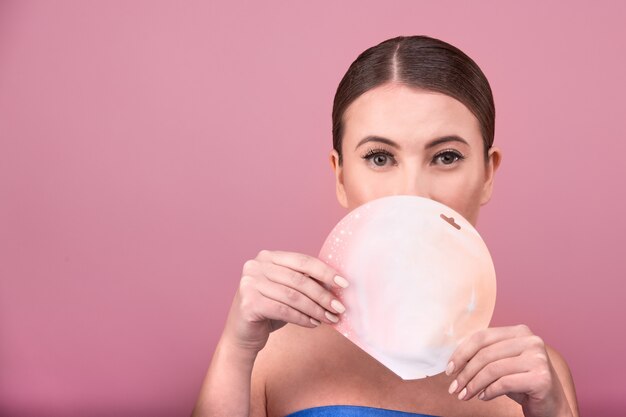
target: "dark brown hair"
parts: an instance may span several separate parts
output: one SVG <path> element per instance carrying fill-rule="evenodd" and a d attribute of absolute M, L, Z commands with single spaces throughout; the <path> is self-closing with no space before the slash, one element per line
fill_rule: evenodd
<path fill-rule="evenodd" d="M 465 105 L 478 119 L 484 144 L 485 161 L 487 160 L 488 150 L 493 145 L 495 125 L 495 108 L 491 89 L 487 79 L 476 63 L 459 49 L 443 41 L 425 36 L 401 36 L 384 41 L 362 52 L 351 65 L 339 84 L 335 95 L 332 114 L 333 147 L 339 153 L 339 164 L 342 163 L 343 114 L 351 103 L 361 95 L 369 90 L 389 82 L 394 82 L 417 88 L 438 92 L 453 97 Z"/>

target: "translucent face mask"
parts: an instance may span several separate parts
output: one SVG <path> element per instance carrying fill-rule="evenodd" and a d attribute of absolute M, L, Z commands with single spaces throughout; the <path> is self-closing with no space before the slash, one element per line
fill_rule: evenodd
<path fill-rule="evenodd" d="M 417 379 L 443 372 L 451 355 L 462 339 L 489 325 L 495 304 L 496 290 L 495 270 L 488 249 L 479 234 L 470 223 L 454 210 L 433 200 L 416 196 L 401 195 L 380 198 L 369 202 L 353 210 L 338 223 L 327 238 L 318 257 L 332 266 L 351 283 L 348 288 L 335 292 L 346 307 L 340 322 L 332 326 L 367 353 L 403 379 Z"/>

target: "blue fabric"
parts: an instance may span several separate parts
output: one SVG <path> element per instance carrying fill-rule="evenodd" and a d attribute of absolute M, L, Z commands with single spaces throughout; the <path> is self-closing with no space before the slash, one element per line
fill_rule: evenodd
<path fill-rule="evenodd" d="M 323 406 L 305 409 L 290 414 L 284 417 L 438 417 L 429 415 L 412 413 L 386 409 L 362 406 L 346 405 L 332 405 L 330 406 Z"/>

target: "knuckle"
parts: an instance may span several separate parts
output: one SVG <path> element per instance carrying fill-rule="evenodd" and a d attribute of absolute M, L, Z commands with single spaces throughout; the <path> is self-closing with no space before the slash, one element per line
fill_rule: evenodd
<path fill-rule="evenodd" d="M 268 257 L 269 257 L 270 251 L 265 249 L 263 249 L 259 251 L 256 257 L 258 259 L 264 259 Z"/>
<path fill-rule="evenodd" d="M 537 375 L 539 379 L 545 380 L 549 381 L 551 376 L 549 369 L 544 368 L 537 370 Z"/>
<path fill-rule="evenodd" d="M 293 303 L 299 300 L 300 296 L 299 292 L 290 287 L 285 287 L 285 293 L 286 299 Z"/>
<path fill-rule="evenodd" d="M 472 380 L 466 386 L 467 390 L 467 394 L 466 397 L 468 397 L 472 396 L 480 391 L 480 384 L 478 381 Z"/>
<path fill-rule="evenodd" d="M 250 275 L 243 275 L 240 280 L 240 286 L 239 284 L 240 290 L 244 291 L 253 286 L 255 278 Z"/>
<path fill-rule="evenodd" d="M 486 329 L 481 329 L 473 334 L 470 338 L 471 341 L 479 345 L 483 345 L 486 341 L 487 337 L 487 334 Z"/>
<path fill-rule="evenodd" d="M 306 255 L 299 255 L 298 258 L 298 264 L 300 268 L 304 268 L 309 264 L 310 260 L 308 256 Z"/>
<path fill-rule="evenodd" d="M 494 386 L 494 390 L 501 393 L 510 392 L 514 389 L 513 385 L 510 380 L 510 379 L 505 378 L 501 378 L 493 383 L 492 385 Z"/>
<path fill-rule="evenodd" d="M 489 355 L 487 351 L 483 349 L 480 349 L 474 356 L 473 360 L 474 360 L 478 363 L 489 363 Z"/>
<path fill-rule="evenodd" d="M 465 386 L 467 383 L 466 372 L 467 368 L 464 369 L 464 370 L 459 373 L 456 377 L 457 383 L 458 381 L 458 386 L 461 387 Z"/>
<path fill-rule="evenodd" d="M 277 305 L 276 303 L 276 312 L 277 316 L 281 318 L 282 320 L 286 319 L 289 315 L 289 307 L 283 304 L 278 303 Z"/>
<path fill-rule="evenodd" d="M 548 362 L 548 358 L 546 354 L 543 352 L 539 352 L 534 355 L 534 356 L 541 364 L 545 364 Z"/>
<path fill-rule="evenodd" d="M 315 307 L 314 316 L 315 317 L 316 317 L 319 319 L 326 320 L 325 313 L 326 310 L 322 307 L 318 305 L 318 306 Z"/>
<path fill-rule="evenodd" d="M 496 379 L 496 377 L 500 375 L 501 369 L 501 365 L 497 362 L 494 362 L 490 363 L 485 367 L 483 372 L 485 372 L 486 376 L 490 378 L 491 379 Z"/>
<path fill-rule="evenodd" d="M 532 346 L 537 347 L 542 347 L 544 346 L 544 342 L 542 338 L 541 337 L 536 335 L 532 335 L 531 337 L 530 335 L 530 342 Z"/>
<path fill-rule="evenodd" d="M 248 295 L 246 296 L 242 296 L 240 303 L 240 310 L 244 312 L 252 314 L 254 310 L 258 303 L 255 301 L 255 297 L 252 295 Z"/>
<path fill-rule="evenodd" d="M 291 273 L 290 278 L 293 284 L 297 286 L 302 286 L 306 280 L 306 277 L 302 274 L 295 271 Z"/>
<path fill-rule="evenodd" d="M 319 303 L 324 306 L 330 306 L 333 299 L 334 299 L 334 295 L 327 291 L 323 289 L 321 289 L 319 294 L 318 297 Z"/>
<path fill-rule="evenodd" d="M 252 303 L 251 303 L 249 298 L 243 298 L 241 301 L 240 306 L 240 310 L 246 312 L 251 311 Z"/>
<path fill-rule="evenodd" d="M 546 391 L 550 388 L 551 382 L 551 375 L 548 369 L 540 369 L 535 372 L 535 377 L 536 385 L 539 391 Z"/>
<path fill-rule="evenodd" d="M 245 272 L 254 270 L 258 264 L 258 261 L 254 259 L 248 259 L 243 265 L 243 271 Z"/>
<path fill-rule="evenodd" d="M 531 330 L 530 329 L 527 325 L 523 324 L 520 324 L 516 326 L 517 333 L 522 336 L 532 334 Z"/>
<path fill-rule="evenodd" d="M 462 371 L 457 374 L 456 379 L 458 381 L 459 385 L 459 387 L 461 387 L 468 383 L 469 381 L 467 377 L 468 373 L 468 365 L 470 364 L 466 364 Z"/>
<path fill-rule="evenodd" d="M 507 383 L 501 379 L 496 381 L 495 381 L 488 387 L 485 390 L 486 395 L 491 396 L 495 395 L 497 393 L 508 392 L 509 390 L 507 386 L 506 387 Z"/>
<path fill-rule="evenodd" d="M 339 274 L 330 267 L 326 266 L 323 271 L 322 274 L 325 281 L 325 282 L 329 283 L 333 283 L 335 281 L 333 281 L 335 276 Z"/>

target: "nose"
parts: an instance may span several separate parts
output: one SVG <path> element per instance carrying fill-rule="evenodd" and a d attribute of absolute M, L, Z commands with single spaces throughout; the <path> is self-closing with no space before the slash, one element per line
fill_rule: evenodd
<path fill-rule="evenodd" d="M 421 197 L 430 198 L 429 185 L 428 179 L 421 173 L 412 171 L 410 172 L 405 172 L 403 176 L 403 180 L 401 186 L 399 189 L 399 194 L 419 196 Z"/>

